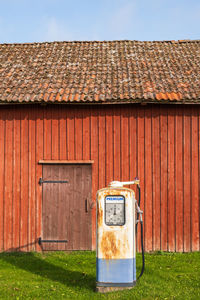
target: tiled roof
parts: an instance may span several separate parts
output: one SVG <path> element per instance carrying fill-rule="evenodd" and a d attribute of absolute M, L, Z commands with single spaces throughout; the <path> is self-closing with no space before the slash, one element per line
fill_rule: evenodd
<path fill-rule="evenodd" d="M 108 103 L 119 102 L 178 102 L 200 102 L 200 40 L 193 41 L 186 40 L 180 41 L 142 42 L 138 41 L 70 42 L 37 43 L 29 44 L 0 44 L 0 102 L 104 102 Z"/>

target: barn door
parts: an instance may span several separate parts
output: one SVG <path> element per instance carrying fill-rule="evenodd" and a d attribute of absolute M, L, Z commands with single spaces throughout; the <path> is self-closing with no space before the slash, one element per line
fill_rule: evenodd
<path fill-rule="evenodd" d="M 43 189 L 42 218 L 42 230 L 41 245 L 43 250 L 90 250 L 92 245 L 91 236 L 91 186 L 92 188 L 91 179 L 91 165 L 79 165 L 43 165 L 43 177 L 41 181 Z"/>

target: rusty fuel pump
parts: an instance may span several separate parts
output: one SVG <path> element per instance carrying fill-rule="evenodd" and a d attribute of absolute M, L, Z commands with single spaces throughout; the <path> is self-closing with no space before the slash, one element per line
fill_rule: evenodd
<path fill-rule="evenodd" d="M 142 212 L 140 209 L 140 189 L 139 180 L 135 179 L 134 181 L 124 182 L 114 181 L 110 183 L 108 187 L 102 189 L 97 192 L 97 242 L 96 281 L 97 279 L 96 288 L 97 292 L 107 292 L 117 290 L 132 288 L 136 283 L 136 237 L 138 224 L 140 221 L 141 227 L 141 243 L 143 264 L 141 272 L 138 278 L 143 275 L 145 262 L 144 258 L 143 235 L 143 227 Z M 132 184 L 136 184 L 139 192 L 139 202 L 135 198 L 135 194 L 133 190 L 123 186 Z"/>

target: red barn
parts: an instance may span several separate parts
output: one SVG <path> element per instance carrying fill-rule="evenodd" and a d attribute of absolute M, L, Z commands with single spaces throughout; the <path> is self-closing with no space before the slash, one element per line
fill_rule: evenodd
<path fill-rule="evenodd" d="M 0 247 L 0 251 L 22 251 L 95 249 L 96 219 L 95 195 L 97 190 L 106 186 L 112 180 L 131 180 L 138 176 L 141 182 L 141 199 L 144 212 L 144 228 L 145 250 L 184 251 L 198 251 L 200 246 L 200 117 L 200 41 L 166 41 L 160 42 L 115 41 L 111 42 L 66 42 L 19 44 L 0 44 Z"/>

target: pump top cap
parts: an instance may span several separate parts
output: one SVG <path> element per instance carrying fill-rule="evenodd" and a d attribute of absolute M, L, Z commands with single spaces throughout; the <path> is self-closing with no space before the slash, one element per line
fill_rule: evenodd
<path fill-rule="evenodd" d="M 116 181 L 114 181 L 110 182 L 108 186 L 111 187 L 123 187 L 124 185 L 128 185 L 135 184 L 139 185 L 139 180 L 137 179 L 138 180 L 124 182 Z"/>

